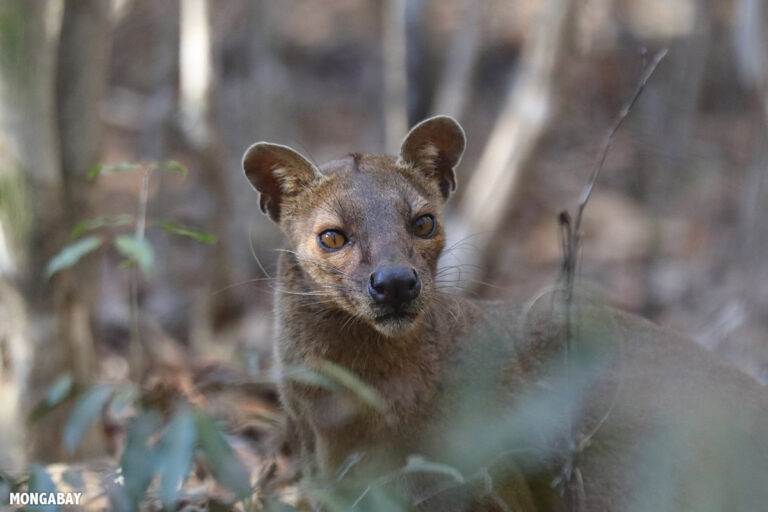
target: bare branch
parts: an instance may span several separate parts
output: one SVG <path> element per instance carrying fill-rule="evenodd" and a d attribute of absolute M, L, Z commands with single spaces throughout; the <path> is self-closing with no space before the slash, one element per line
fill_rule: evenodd
<path fill-rule="evenodd" d="M 583 189 L 579 201 L 578 211 L 574 225 L 574 231 L 578 231 L 584 210 L 603 166 L 614 137 L 628 115 L 631 109 L 643 91 L 645 87 L 658 65 L 668 53 L 668 49 L 664 48 L 655 55 L 649 64 L 645 68 L 635 89 L 629 99 L 622 107 L 612 127 L 604 140 L 602 148 L 594 168 L 590 177 Z"/>

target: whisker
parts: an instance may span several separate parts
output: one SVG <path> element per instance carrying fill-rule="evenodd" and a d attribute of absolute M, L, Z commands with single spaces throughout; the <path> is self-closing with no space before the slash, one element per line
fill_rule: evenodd
<path fill-rule="evenodd" d="M 260 269 L 266 277 L 271 279 L 271 277 L 261 262 L 256 252 L 254 245 L 254 236 L 253 230 L 254 224 L 254 220 L 252 219 L 249 225 L 248 231 L 249 239 L 249 247 L 251 254 L 256 262 Z"/>
<path fill-rule="evenodd" d="M 245 280 L 235 283 L 230 284 L 219 289 L 213 291 L 209 293 L 209 297 L 215 296 L 236 287 L 263 281 L 271 281 L 272 278 L 266 277 L 262 278 L 254 278 Z"/>

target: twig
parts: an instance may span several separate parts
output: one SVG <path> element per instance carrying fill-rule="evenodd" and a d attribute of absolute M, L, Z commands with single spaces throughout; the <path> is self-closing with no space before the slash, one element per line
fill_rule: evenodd
<path fill-rule="evenodd" d="M 565 279 L 564 294 L 565 321 L 564 332 L 564 351 L 566 379 L 570 381 L 570 363 L 573 340 L 573 297 L 576 272 L 581 243 L 581 225 L 583 214 L 606 159 L 614 137 L 643 91 L 658 65 L 668 53 L 668 49 L 659 50 L 644 68 L 636 87 L 629 98 L 623 105 L 605 139 L 591 174 L 580 195 L 576 216 L 572 223 L 570 213 L 563 211 L 559 214 L 559 224 L 563 257 L 561 273 L 559 280 Z M 578 471 L 575 458 L 578 453 L 585 448 L 588 443 L 582 442 L 574 442 L 577 436 L 572 421 L 569 417 L 568 431 L 570 440 L 568 453 L 561 474 L 555 481 L 566 490 L 573 474 Z M 565 492 L 566 510 L 576 510 L 571 492 Z M 612 404 L 607 413 L 600 422 L 597 428 L 587 438 L 591 438 L 607 419 L 613 408 Z"/>
<path fill-rule="evenodd" d="M 578 233 L 581 223 L 583 212 L 590 197 L 593 189 L 606 158 L 615 134 L 621 126 L 628 115 L 629 112 L 643 91 L 646 85 L 661 61 L 669 53 L 666 48 L 659 51 L 653 58 L 642 74 L 638 83 L 630 98 L 623 106 L 612 127 L 604 141 L 603 146 L 591 175 L 582 192 L 579 202 L 578 210 L 574 227 L 574 233 Z"/>

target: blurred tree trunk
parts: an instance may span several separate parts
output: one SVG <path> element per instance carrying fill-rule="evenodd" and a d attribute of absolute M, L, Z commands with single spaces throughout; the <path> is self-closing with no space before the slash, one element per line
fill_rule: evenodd
<path fill-rule="evenodd" d="M 463 13 L 461 25 L 453 36 L 438 86 L 438 90 L 432 111 L 432 115 L 445 114 L 461 119 L 466 104 L 469 98 L 472 73 L 478 54 L 480 38 L 479 30 L 480 26 L 480 16 L 483 4 L 480 0 L 464 0 L 462 6 Z"/>
<path fill-rule="evenodd" d="M 58 141 L 56 135 L 53 87 L 54 54 L 50 35 L 53 13 L 48 1 L 9 0 L 0 3 L 0 28 L 2 35 L 0 46 L 2 121 L 5 140 L 3 154 L 4 166 L 12 172 L 24 172 L 28 204 L 32 215 L 25 241 L 18 246 L 17 259 L 26 290 L 34 301 L 39 303 L 47 301 L 47 288 L 42 271 L 61 240 L 58 235 L 62 209 L 61 179 L 59 163 Z"/>
<path fill-rule="evenodd" d="M 387 0 L 382 2 L 383 10 L 383 25 L 382 48 L 384 91 L 384 122 L 385 146 L 387 154 L 398 154 L 400 144 L 408 129 L 407 108 L 408 100 L 407 81 L 406 30 L 407 0 Z"/>
<path fill-rule="evenodd" d="M 0 471 L 19 471 L 24 469 L 25 461 L 24 447 L 25 443 L 25 401 L 27 397 L 27 379 L 30 368 L 29 361 L 29 345 L 26 326 L 26 310 L 23 299 L 15 288 L 0 274 L 0 403 L 2 407 L 0 411 Z"/>
<path fill-rule="evenodd" d="M 103 128 L 99 115 L 100 102 L 105 90 L 110 43 L 110 27 L 111 4 L 102 0 L 80 0 L 65 3 L 58 48 L 58 61 L 56 81 L 57 121 L 61 147 L 61 165 L 66 205 L 66 228 L 72 227 L 77 221 L 93 216 L 93 188 L 86 180 L 87 172 L 100 161 Z M 75 381 L 84 386 L 91 381 L 94 368 L 94 352 L 92 328 L 93 308 L 98 304 L 99 288 L 99 266 L 83 264 L 60 277 L 57 307 L 61 338 L 69 349 L 68 354 Z"/>
<path fill-rule="evenodd" d="M 735 46 L 741 81 L 754 96 L 755 103 L 760 106 L 760 127 L 754 130 L 757 148 L 744 182 L 739 205 L 740 223 L 736 242 L 743 247 L 740 251 L 733 251 L 733 244 L 729 248 L 730 261 L 720 267 L 741 273 L 744 288 L 735 300 L 741 300 L 746 310 L 745 321 L 751 318 L 768 318 L 768 291 L 762 286 L 753 286 L 758 282 L 764 282 L 768 274 L 765 256 L 768 251 L 768 227 L 764 221 L 768 209 L 765 200 L 768 194 L 768 5 L 762 0 L 739 0 L 736 5 L 734 32 Z M 738 254 L 741 261 L 734 265 L 733 258 L 734 252 Z M 762 349 L 768 348 L 768 340 L 763 339 Z M 763 366 L 763 384 L 768 368 Z"/>
<path fill-rule="evenodd" d="M 221 53 L 214 49 L 211 34 L 211 6 L 207 0 L 181 0 L 180 48 L 180 95 L 182 128 L 189 144 L 199 157 L 205 185 L 215 205 L 212 222 L 213 229 L 218 237 L 218 243 L 212 254 L 213 260 L 209 279 L 208 318 L 211 329 L 216 331 L 238 315 L 237 303 L 233 293 L 226 288 L 231 284 L 231 274 L 229 225 L 232 218 L 232 195 L 229 189 L 227 155 L 221 136 L 217 101 L 217 82 L 213 71 L 219 63 L 215 60 Z M 203 342 L 206 335 L 193 337 L 198 343 Z"/>
<path fill-rule="evenodd" d="M 666 66 L 674 71 L 666 75 L 666 79 L 647 91 L 650 98 L 644 103 L 646 107 L 637 113 L 647 143 L 655 151 L 642 153 L 633 185 L 638 201 L 661 209 L 668 204 L 675 191 L 687 186 L 697 179 L 699 162 L 692 158 L 692 145 L 694 129 L 699 113 L 699 103 L 708 60 L 722 35 L 719 31 L 716 17 L 717 9 L 714 0 L 699 0 L 693 3 L 693 32 L 672 42 Z M 659 257 L 652 243 L 643 259 L 641 272 L 645 275 L 641 314 L 652 319 L 658 318 L 662 309 L 662 302 L 651 276 L 657 267 Z"/>
<path fill-rule="evenodd" d="M 12 181 L 16 186 L 0 209 L 6 209 L 12 200 L 19 211 L 11 214 L 23 221 L 8 224 L 11 242 L 31 317 L 28 343 L 32 353 L 31 392 L 37 394 L 59 374 L 68 372 L 81 384 L 87 383 L 93 370 L 94 351 L 89 312 L 96 299 L 90 292 L 97 289 L 94 267 L 86 262 L 73 271 L 60 273 L 48 282 L 44 276 L 47 262 L 67 241 L 73 220 L 89 215 L 89 190 L 83 186 L 88 169 L 98 161 L 101 129 L 98 117 L 99 100 L 103 91 L 107 58 L 110 3 L 97 0 L 60 3 L 46 1 L 11 0 L 0 4 L 0 69 L 0 104 L 4 150 L 0 155 L 3 176 L 18 176 L 22 172 L 25 179 Z M 64 412 L 42 423 L 34 430 L 33 456 L 46 460 L 60 458 L 60 430 Z M 60 33 L 57 68 L 54 42 Z M 59 17 L 64 6 L 63 21 Z"/>
<path fill-rule="evenodd" d="M 20 433 L 25 432 L 25 404 L 30 403 L 26 391 L 29 366 L 26 354 L 31 351 L 37 360 L 50 349 L 48 344 L 54 337 L 45 328 L 46 308 L 50 307 L 49 292 L 42 273 L 46 263 L 58 246 L 62 208 L 57 138 L 55 134 L 53 84 L 52 9 L 48 1 L 9 0 L 0 2 L 0 179 L 0 212 L 7 262 L 4 274 L 17 276 L 22 290 L 30 300 L 31 308 L 25 308 L 21 296 L 3 277 L 0 310 L 9 319 L 2 326 L 3 375 L 0 384 L 3 401 L 3 429 L 8 435 L 0 435 L 0 453 L 6 454 L 1 464 L 23 465 L 23 445 Z M 20 329 L 28 309 L 35 319 L 28 337 Z"/>
<path fill-rule="evenodd" d="M 470 276 L 468 287 L 473 288 L 472 279 L 477 276 L 481 267 L 488 263 L 492 241 L 500 231 L 515 193 L 517 185 L 540 141 L 554 110 L 559 74 L 563 66 L 573 25 L 574 2 L 570 0 L 547 0 L 540 8 L 536 25 L 528 31 L 517 71 L 512 79 L 504 105 L 469 183 L 451 221 L 449 247 L 455 248 L 469 236 L 473 237 L 470 250 L 462 251 L 458 257 L 466 266 L 467 271 L 462 273 Z"/>

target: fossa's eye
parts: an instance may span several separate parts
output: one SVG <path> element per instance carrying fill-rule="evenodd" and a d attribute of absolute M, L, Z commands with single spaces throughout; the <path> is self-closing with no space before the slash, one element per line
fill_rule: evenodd
<path fill-rule="evenodd" d="M 412 226 L 413 234 L 421 238 L 431 238 L 435 233 L 437 224 L 434 217 L 431 215 L 427 214 L 419 217 L 413 221 Z"/>
<path fill-rule="evenodd" d="M 340 230 L 325 230 L 318 235 L 318 242 L 323 249 L 333 251 L 341 249 L 348 241 L 346 236 Z"/>

